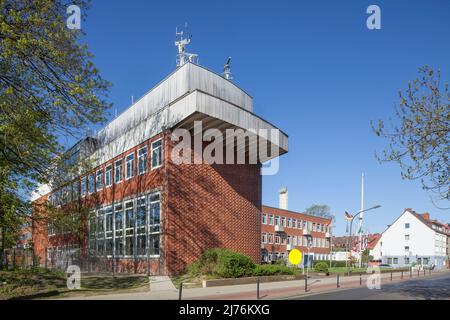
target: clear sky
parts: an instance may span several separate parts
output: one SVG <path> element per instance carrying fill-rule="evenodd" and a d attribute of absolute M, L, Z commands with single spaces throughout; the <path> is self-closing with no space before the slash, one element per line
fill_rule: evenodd
<path fill-rule="evenodd" d="M 398 91 L 417 75 L 417 69 L 425 64 L 441 69 L 443 79 L 450 83 L 450 1 L 382 1 L 378 0 L 330 1 L 141 1 L 134 0 L 124 1 L 94 0 L 86 21 L 80 26 L 87 34 L 85 40 L 96 57 L 95 62 L 104 77 L 113 83 L 110 99 L 119 113 L 130 104 L 132 95 L 137 99 L 175 69 L 175 27 L 182 27 L 187 20 L 193 36 L 189 51 L 200 55 L 200 64 L 220 73 L 228 55 L 233 57 L 232 68 L 236 83 L 254 97 L 254 112 L 279 127 L 289 135 L 289 153 L 282 156 L 279 174 L 263 178 L 263 204 L 278 206 L 278 191 L 281 186 L 287 186 L 289 191 L 289 209 L 302 211 L 313 203 L 329 204 L 337 219 L 335 234 L 345 233 L 344 211 L 357 212 L 360 206 L 360 175 L 366 173 L 365 205 L 382 204 L 381 208 L 366 215 L 366 228 L 371 232 L 380 232 L 408 207 L 420 212 L 429 211 L 434 218 L 450 222 L 450 212 L 437 209 L 418 181 L 402 181 L 397 164 L 379 164 L 374 155 L 376 150 L 381 150 L 385 142 L 373 134 L 369 121 L 393 116 L 393 108 L 398 99 Z M 381 30 L 368 30 L 366 26 L 366 7 L 375 3 L 381 7 Z"/>

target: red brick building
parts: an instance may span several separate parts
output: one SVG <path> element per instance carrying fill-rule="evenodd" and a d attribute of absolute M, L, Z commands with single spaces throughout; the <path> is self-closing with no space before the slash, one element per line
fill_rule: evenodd
<path fill-rule="evenodd" d="M 177 274 L 208 248 L 219 247 L 232 249 L 248 255 L 256 262 L 260 262 L 260 249 L 261 225 L 260 221 L 262 186 L 261 163 L 287 152 L 287 136 L 281 131 L 278 136 L 260 134 L 258 130 L 277 130 L 274 126 L 254 114 L 252 98 L 229 80 L 195 64 L 185 63 L 95 135 L 79 142 L 70 150 L 75 162 L 81 158 L 92 159 L 94 169 L 77 177 L 67 177 L 66 182 L 55 187 L 43 186 L 34 195 L 35 204 L 47 203 L 64 211 L 77 203 L 88 209 L 81 234 L 77 234 L 56 230 L 51 223 L 35 222 L 33 226 L 33 241 L 35 254 L 39 256 L 41 264 L 61 266 L 78 263 L 76 257 L 82 256 L 89 261 L 102 261 L 106 268 L 121 272 L 147 272 L 153 274 Z M 208 143 L 204 141 L 199 150 L 195 149 L 194 140 L 205 135 L 210 128 L 222 133 L 229 129 L 241 129 L 245 134 L 254 129 L 257 142 L 268 145 L 271 153 L 254 163 L 247 161 L 256 153 L 248 139 L 232 138 L 235 160 L 239 152 L 244 152 L 246 161 L 240 164 L 191 163 L 207 150 Z M 193 153 L 190 157 L 191 162 L 179 164 L 173 159 L 177 143 L 173 136 L 178 128 L 188 130 Z M 196 123 L 202 124 L 202 130 L 198 133 Z M 45 215 L 43 207 L 34 209 Z M 228 156 L 225 144 L 223 157 Z"/>
<path fill-rule="evenodd" d="M 287 259 L 289 252 L 293 249 L 299 249 L 302 253 L 304 257 L 303 262 L 307 265 L 310 260 L 330 260 L 331 246 L 330 242 L 332 229 L 332 219 L 314 216 L 287 210 L 287 190 L 281 190 L 280 197 L 280 208 L 277 208 L 263 205 L 261 215 L 261 260 L 266 263 L 270 263 L 275 260 L 282 259 Z M 308 241 L 310 246 L 308 255 Z"/>

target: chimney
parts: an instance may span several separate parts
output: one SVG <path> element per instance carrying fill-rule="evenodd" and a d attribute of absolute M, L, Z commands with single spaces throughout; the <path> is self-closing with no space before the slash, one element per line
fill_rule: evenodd
<path fill-rule="evenodd" d="M 287 187 L 282 187 L 279 192 L 279 208 L 281 209 L 288 210 L 288 192 Z"/>
<path fill-rule="evenodd" d="M 430 220 L 430 214 L 428 213 L 424 213 L 420 215 L 426 220 Z"/>

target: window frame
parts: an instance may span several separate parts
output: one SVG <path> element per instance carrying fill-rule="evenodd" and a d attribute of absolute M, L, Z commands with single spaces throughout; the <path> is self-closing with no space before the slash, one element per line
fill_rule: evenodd
<path fill-rule="evenodd" d="M 144 174 L 148 172 L 148 146 L 146 145 L 137 150 L 137 176 L 139 176 Z M 145 149 L 146 150 L 145 153 L 144 158 L 145 156 L 144 167 L 144 171 L 140 172 L 140 163 L 141 157 L 139 154 L 140 151 Z"/>
<path fill-rule="evenodd" d="M 114 161 L 114 172 L 113 183 L 116 184 L 120 184 L 124 179 L 124 173 L 123 169 L 124 163 L 123 161 L 124 159 L 123 157 Z M 120 168 L 120 175 L 117 175 L 117 169 Z M 120 180 L 118 182 L 116 176 L 120 176 Z M 117 166 L 118 161 L 119 162 L 121 163 L 120 166 Z"/>
<path fill-rule="evenodd" d="M 162 166 L 163 160 L 163 140 L 164 139 L 160 138 L 156 140 L 151 142 L 150 145 L 151 154 L 150 155 L 150 164 L 151 170 L 152 170 L 156 169 Z M 161 155 L 159 160 L 159 164 L 157 166 L 153 166 L 154 151 L 158 149 L 158 148 L 162 151 L 160 153 Z M 154 148 L 153 145 L 159 142 L 161 143 L 159 147 L 158 147 Z"/>
<path fill-rule="evenodd" d="M 105 189 L 106 189 L 110 188 L 113 184 L 113 164 L 111 163 L 105 166 L 105 181 L 104 185 Z M 110 182 L 108 185 L 107 181 L 108 171 L 109 173 L 110 178 Z"/>
<path fill-rule="evenodd" d="M 133 178 L 135 173 L 135 167 L 134 169 L 135 163 L 135 152 L 132 152 L 125 156 L 125 181 L 127 181 Z M 130 162 L 132 163 L 131 168 L 131 174 L 132 175 L 128 176 L 128 162 Z M 132 156 L 132 160 L 130 161 L 127 159 L 131 156 Z"/>

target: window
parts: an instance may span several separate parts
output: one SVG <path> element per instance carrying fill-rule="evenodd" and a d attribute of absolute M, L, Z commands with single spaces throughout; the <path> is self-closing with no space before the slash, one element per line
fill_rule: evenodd
<path fill-rule="evenodd" d="M 161 209 L 160 198 L 160 193 L 153 193 L 155 194 L 150 194 L 148 198 L 150 211 L 149 214 L 149 224 L 148 228 L 149 232 L 149 250 L 150 250 L 149 254 L 152 256 L 158 256 L 160 253 L 160 218 L 161 220 L 160 213 Z"/>
<path fill-rule="evenodd" d="M 115 255 L 117 256 L 121 256 L 124 254 L 123 249 L 124 248 L 123 243 L 123 225 L 124 227 L 123 220 L 123 204 L 121 203 L 116 205 L 115 206 L 114 212 L 115 222 Z"/>
<path fill-rule="evenodd" d="M 160 197 L 159 193 L 157 193 L 149 196 L 150 207 L 149 226 L 150 233 L 159 233 L 160 231 Z"/>
<path fill-rule="evenodd" d="M 290 229 L 291 225 L 291 218 L 287 218 L 287 227 L 289 227 Z"/>
<path fill-rule="evenodd" d="M 141 197 L 143 198 L 138 199 L 136 205 L 137 209 L 136 210 L 136 220 L 137 234 L 140 235 L 145 235 L 146 227 L 147 214 L 146 205 L 146 201 L 145 197 Z M 140 249 L 138 245 L 138 255 L 142 255 L 145 254 L 145 244 L 144 246 L 144 252 L 139 252 Z"/>
<path fill-rule="evenodd" d="M 96 191 L 101 191 L 103 188 L 103 170 L 98 170 L 96 176 Z"/>
<path fill-rule="evenodd" d="M 77 201 L 79 198 L 79 187 L 78 182 L 77 180 L 72 183 L 72 201 Z"/>
<path fill-rule="evenodd" d="M 392 264 L 392 258 L 388 258 L 387 260 L 388 264 Z"/>
<path fill-rule="evenodd" d="M 291 244 L 291 237 L 289 234 L 286 239 L 287 243 L 286 241 L 287 244 Z"/>
<path fill-rule="evenodd" d="M 281 217 L 281 225 L 285 227 L 286 227 L 286 219 L 283 215 L 283 217 Z"/>
<path fill-rule="evenodd" d="M 261 219 L 262 217 L 262 224 L 267 224 L 267 215 L 266 214 L 262 214 Z"/>
<path fill-rule="evenodd" d="M 273 234 L 270 234 L 269 232 L 268 236 L 268 240 L 267 240 L 269 244 L 273 244 Z"/>
<path fill-rule="evenodd" d="M 293 245 L 296 246 L 297 246 L 297 236 L 293 236 Z"/>
<path fill-rule="evenodd" d="M 316 224 L 314 223 L 312 223 L 312 231 L 316 231 Z"/>
<path fill-rule="evenodd" d="M 126 181 L 134 176 L 134 154 L 129 154 L 126 158 L 126 171 L 125 175 Z"/>
<path fill-rule="evenodd" d="M 144 147 L 138 150 L 138 175 L 144 174 L 147 170 L 147 146 Z"/>
<path fill-rule="evenodd" d="M 302 246 L 302 241 L 303 237 L 302 236 L 298 236 L 298 246 Z"/>
<path fill-rule="evenodd" d="M 280 244 L 280 236 L 279 235 L 275 235 L 275 244 Z"/>
<path fill-rule="evenodd" d="M 398 264 L 398 258 L 393 258 L 393 264 Z"/>
<path fill-rule="evenodd" d="M 108 206 L 105 210 L 105 234 L 106 242 L 105 251 L 106 255 L 111 256 L 113 253 L 113 213 L 112 206 Z"/>
<path fill-rule="evenodd" d="M 111 187 L 112 183 L 112 164 L 111 164 L 107 166 L 105 172 L 105 187 L 107 188 Z"/>
<path fill-rule="evenodd" d="M 410 223 L 405 223 L 405 229 L 409 229 L 410 227 Z"/>
<path fill-rule="evenodd" d="M 267 233 L 262 233 L 262 240 L 261 240 L 263 244 L 267 243 Z"/>
<path fill-rule="evenodd" d="M 160 140 L 153 142 L 151 145 L 151 153 L 152 151 L 151 158 L 152 156 L 151 163 L 151 168 L 153 169 L 158 167 L 161 166 L 162 162 L 162 140 Z"/>
<path fill-rule="evenodd" d="M 298 220 L 298 227 L 297 225 L 298 229 L 302 229 L 303 223 L 303 221 L 302 220 Z"/>
<path fill-rule="evenodd" d="M 90 194 L 94 193 L 95 189 L 94 191 L 94 176 L 92 173 L 90 176 L 89 174 L 88 183 L 88 191 Z"/>
<path fill-rule="evenodd" d="M 72 190 L 72 184 L 71 184 L 67 186 L 67 202 L 70 203 L 72 202 L 73 191 Z"/>
<path fill-rule="evenodd" d="M 273 215 L 269 215 L 269 223 L 270 225 L 274 225 L 274 216 Z"/>
<path fill-rule="evenodd" d="M 409 257 L 405 257 L 404 262 L 405 264 L 409 264 L 410 262 L 410 258 Z"/>
<path fill-rule="evenodd" d="M 133 256 L 135 252 L 134 251 L 134 229 L 135 225 L 134 206 L 133 201 L 129 201 L 125 203 L 125 255 L 128 256 Z"/>
<path fill-rule="evenodd" d="M 292 220 L 292 228 L 297 228 L 297 221 L 294 217 Z"/>
<path fill-rule="evenodd" d="M 123 177 L 123 161 L 122 159 L 115 161 L 115 165 L 114 180 L 116 184 L 117 184 L 121 182 Z"/>
<path fill-rule="evenodd" d="M 405 240 L 410 240 L 410 235 L 408 234 L 406 235 L 405 236 Z"/>
<path fill-rule="evenodd" d="M 87 189 L 86 191 L 86 177 L 82 177 L 81 182 L 81 196 L 84 197 L 85 197 Z"/>
<path fill-rule="evenodd" d="M 275 225 L 280 225 L 280 217 L 279 216 L 275 216 Z"/>

